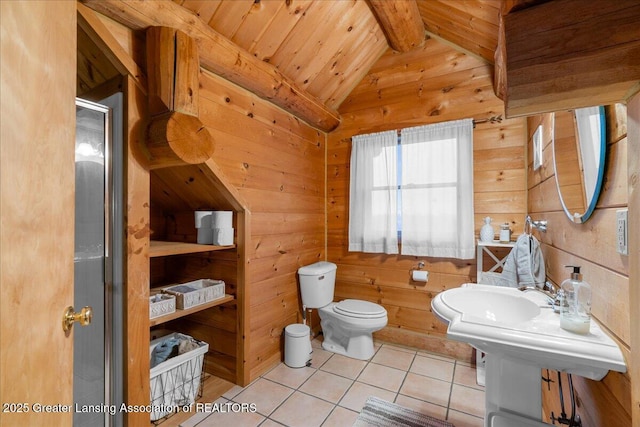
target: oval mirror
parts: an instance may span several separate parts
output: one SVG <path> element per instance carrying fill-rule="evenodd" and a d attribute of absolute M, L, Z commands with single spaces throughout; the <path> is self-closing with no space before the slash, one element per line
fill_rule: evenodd
<path fill-rule="evenodd" d="M 553 134 L 553 157 L 556 181 L 559 197 L 565 212 L 571 221 L 577 223 L 584 223 L 594 211 L 603 181 L 604 165 L 606 145 L 606 135 L 604 107 L 598 106 L 554 113 Z"/>

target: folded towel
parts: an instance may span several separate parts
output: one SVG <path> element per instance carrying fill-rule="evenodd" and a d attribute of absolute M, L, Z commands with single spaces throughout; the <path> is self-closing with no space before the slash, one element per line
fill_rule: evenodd
<path fill-rule="evenodd" d="M 481 282 L 487 284 L 508 287 L 535 286 L 542 287 L 546 279 L 546 275 L 544 261 L 539 242 L 535 237 L 525 233 L 519 236 L 514 247 L 507 257 L 502 273 L 491 275 L 484 273 L 482 275 Z"/>
<path fill-rule="evenodd" d="M 169 289 L 173 292 L 181 293 L 185 294 L 191 292 L 196 291 L 197 289 L 193 287 L 185 285 L 177 285 L 179 286 L 174 286 Z"/>

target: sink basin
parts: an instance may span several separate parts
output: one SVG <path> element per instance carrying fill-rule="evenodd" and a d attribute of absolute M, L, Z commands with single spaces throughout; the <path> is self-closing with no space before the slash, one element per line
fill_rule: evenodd
<path fill-rule="evenodd" d="M 456 307 L 462 314 L 465 320 L 470 321 L 483 322 L 508 325 L 509 324 L 525 322 L 532 319 L 540 314 L 540 308 L 538 304 L 522 295 L 513 295 L 508 293 L 492 292 L 471 288 L 458 288 L 445 292 L 442 296 L 444 303 L 451 307 Z"/>
<path fill-rule="evenodd" d="M 625 373 L 626 367 L 621 351 L 615 342 L 603 332 L 596 322 L 591 322 L 590 334 L 580 335 L 559 328 L 559 314 L 553 311 L 541 294 L 534 292 L 523 292 L 516 289 L 484 285 L 469 284 L 442 292 L 432 300 L 432 310 L 438 318 L 449 325 L 447 332 L 448 337 L 455 340 L 466 342 L 486 353 L 514 357 L 540 368 L 547 368 L 580 375 L 596 380 L 602 379 L 610 369 Z"/>
<path fill-rule="evenodd" d="M 471 284 L 439 293 L 431 302 L 432 311 L 439 319 L 448 324 L 447 338 L 468 343 L 486 354 L 485 410 L 487 415 L 485 426 L 493 426 L 490 415 L 503 419 L 507 413 L 511 420 L 506 425 L 545 425 L 539 422 L 541 413 L 541 369 L 546 368 L 579 375 L 595 380 L 600 380 L 611 370 L 626 372 L 626 367 L 622 353 L 616 343 L 592 320 L 589 334 L 581 335 L 560 329 L 559 314 L 555 313 L 544 295 L 536 292 L 524 292 L 511 288 Z"/>

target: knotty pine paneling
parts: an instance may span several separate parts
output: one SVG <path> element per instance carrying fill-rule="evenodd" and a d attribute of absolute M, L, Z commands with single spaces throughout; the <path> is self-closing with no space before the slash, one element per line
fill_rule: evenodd
<path fill-rule="evenodd" d="M 372 63 L 387 49 L 387 42 L 377 21 L 364 0 L 344 2 L 329 2 L 322 0 L 286 1 L 226 1 L 209 5 L 197 0 L 178 0 L 177 3 L 195 12 L 216 31 L 259 59 L 274 65 L 282 73 L 290 77 L 297 86 L 306 90 L 331 108 L 336 108 L 367 71 Z"/>
<path fill-rule="evenodd" d="M 82 28 L 78 25 L 77 36 L 77 84 L 76 94 L 80 96 L 119 74 L 116 69 L 103 53 L 96 49 L 93 42 Z"/>
<path fill-rule="evenodd" d="M 472 54 L 482 58 L 489 63 L 493 63 L 497 42 L 500 3 L 491 1 L 451 1 L 431 0 L 418 3 L 426 30 L 441 37 L 449 42 L 454 43 Z"/>
<path fill-rule="evenodd" d="M 273 322 L 262 325 L 250 333 L 253 337 L 250 343 L 249 353 L 251 358 L 247 360 L 251 369 L 249 373 L 250 378 L 256 378 L 262 374 L 267 370 L 282 361 L 281 355 L 284 350 L 284 344 L 283 335 L 285 326 L 299 321 L 299 314 L 293 313 L 286 318 L 282 319 L 278 322 Z"/>
<path fill-rule="evenodd" d="M 476 259 L 463 260 L 348 252 L 349 164 L 351 152 L 350 136 L 465 118 L 486 118 L 503 114 L 503 106 L 491 90 L 492 68 L 485 63 L 429 38 L 422 48 L 403 54 L 389 51 L 383 55 L 340 107 L 342 122 L 338 129 L 327 136 L 327 260 L 338 264 L 335 299 L 356 298 L 379 303 L 388 310 L 389 326 L 375 334 L 377 338 L 451 355 L 463 359 L 471 359 L 470 346 L 446 340 L 446 326 L 431 314 L 430 300 L 439 292 L 476 280 Z M 496 123 L 478 124 L 474 130 L 474 174 L 475 224 L 477 234 L 485 216 L 491 216 L 497 231 L 499 223 L 509 222 L 515 233 L 521 232 L 526 212 L 526 149 L 527 127 L 526 119 L 511 119 Z M 424 261 L 430 274 L 428 283 L 419 283 L 411 281 L 411 271 L 417 267 L 419 261 Z"/>
<path fill-rule="evenodd" d="M 245 292 L 249 301 L 249 311 L 244 333 L 248 340 L 249 351 L 245 356 L 250 382 L 282 359 L 282 334 L 284 327 L 299 320 L 300 305 L 296 271 L 299 267 L 324 259 L 325 189 L 324 179 L 325 135 L 269 103 L 213 74 L 202 72 L 200 78 L 200 118 L 216 142 L 213 158 L 231 184 L 235 186 L 246 202 L 251 212 L 251 247 L 247 248 Z"/>
<path fill-rule="evenodd" d="M 223 210 L 231 210 L 232 208 L 228 201 L 211 185 L 209 180 L 196 165 L 162 168 L 152 171 L 150 175 L 152 191 L 151 197 L 152 203 L 152 208 L 160 208 L 172 214 L 179 212 L 183 214 L 189 214 L 182 220 L 177 222 L 186 230 L 190 230 L 195 238 L 195 223 L 193 217 L 193 212 L 185 212 L 186 209 L 196 210 L 214 208 Z"/>
<path fill-rule="evenodd" d="M 478 64 L 474 58 L 452 49 L 445 44 L 429 42 L 423 46 L 405 53 L 389 51 L 378 60 L 369 71 L 365 78 L 349 95 L 340 109 L 349 108 L 345 105 L 360 99 L 360 95 L 369 91 L 374 87 L 378 90 L 392 90 L 395 86 L 418 81 L 427 75 L 431 78 L 449 74 L 458 70 L 472 68 Z M 431 59 L 427 62 L 423 61 L 426 53 Z M 398 56 L 402 56 L 402 61 L 398 61 Z"/>
<path fill-rule="evenodd" d="M 231 337 L 236 333 L 244 333 L 249 352 L 244 355 L 250 382 L 282 359 L 282 331 L 286 325 L 299 321 L 300 306 L 296 271 L 299 267 L 324 259 L 325 211 L 325 182 L 324 177 L 325 135 L 272 105 L 212 74 L 200 72 L 200 119 L 214 138 L 215 148 L 213 158 L 230 184 L 235 186 L 251 212 L 250 245 L 247 249 L 245 292 L 249 305 L 244 331 L 234 331 L 229 321 L 237 313 L 235 301 L 177 322 L 180 328 L 210 342 L 210 351 L 207 357 L 207 369 L 218 376 L 234 380 L 229 375 L 236 353 Z M 186 166 L 182 168 L 159 169 L 151 174 L 155 185 L 153 201 L 170 214 L 164 215 L 155 209 L 151 224 L 155 238 L 195 242 L 196 236 L 192 211 L 184 211 L 185 207 L 192 209 L 232 209 L 216 199 L 216 189 L 201 185 L 202 177 L 197 166 Z M 170 280 L 175 276 L 195 279 L 205 277 L 220 278 L 227 283 L 227 293 L 236 294 L 235 278 L 238 267 L 238 255 L 236 249 L 169 258 L 163 261 L 154 283 Z"/>
<path fill-rule="evenodd" d="M 630 264 L 629 279 L 636 286 L 630 286 L 630 304 L 632 308 L 630 315 L 632 350 L 634 357 L 629 362 L 628 367 L 631 372 L 631 394 L 632 418 L 636 424 L 640 417 L 640 359 L 637 354 L 639 349 L 640 335 L 640 289 L 637 285 L 640 280 L 640 264 L 637 260 L 640 259 L 640 204 L 640 180 L 637 179 L 640 174 L 640 94 L 636 93 L 626 104 L 628 124 L 628 155 L 627 159 L 629 190 L 628 206 L 630 213 L 628 227 L 630 258 L 635 261 Z"/>
<path fill-rule="evenodd" d="M 627 189 L 626 110 L 617 106 L 607 107 L 607 144 L 605 176 L 605 183 L 592 217 L 585 224 L 573 224 L 565 215 L 558 197 L 553 164 L 552 123 L 552 114 L 529 117 L 527 152 L 532 153 L 531 136 L 538 124 L 543 124 L 544 134 L 543 168 L 534 172 L 530 161 L 528 165 L 528 202 L 534 219 L 546 219 L 548 223 L 548 232 L 535 234 L 541 240 L 548 277 L 558 285 L 571 273 L 564 265 L 581 265 L 584 279 L 592 285 L 592 316 L 620 345 L 626 358 L 630 359 L 630 341 L 629 258 L 616 253 L 615 218 L 615 209 L 627 206 L 628 196 Z M 584 427 L 593 427 L 605 425 L 631 426 L 631 398 L 629 374 L 610 372 L 603 380 L 598 382 L 574 376 L 578 412 L 581 416 Z M 555 382 L 550 390 L 543 386 L 544 403 L 542 412 L 548 417 L 552 409 L 556 415 L 560 412 Z M 557 120 L 556 125 L 574 126 Z M 566 134 L 567 129 L 558 129 L 559 133 Z"/>

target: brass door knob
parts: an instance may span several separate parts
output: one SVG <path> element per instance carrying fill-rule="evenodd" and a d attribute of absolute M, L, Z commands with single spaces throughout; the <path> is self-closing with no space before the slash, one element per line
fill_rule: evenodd
<path fill-rule="evenodd" d="M 90 324 L 92 320 L 93 315 L 93 311 L 92 307 L 88 306 L 83 307 L 80 312 L 76 313 L 74 310 L 73 306 L 68 306 L 63 315 L 62 323 L 63 329 L 65 333 L 69 332 L 75 322 L 79 322 L 81 326 L 86 326 Z"/>

